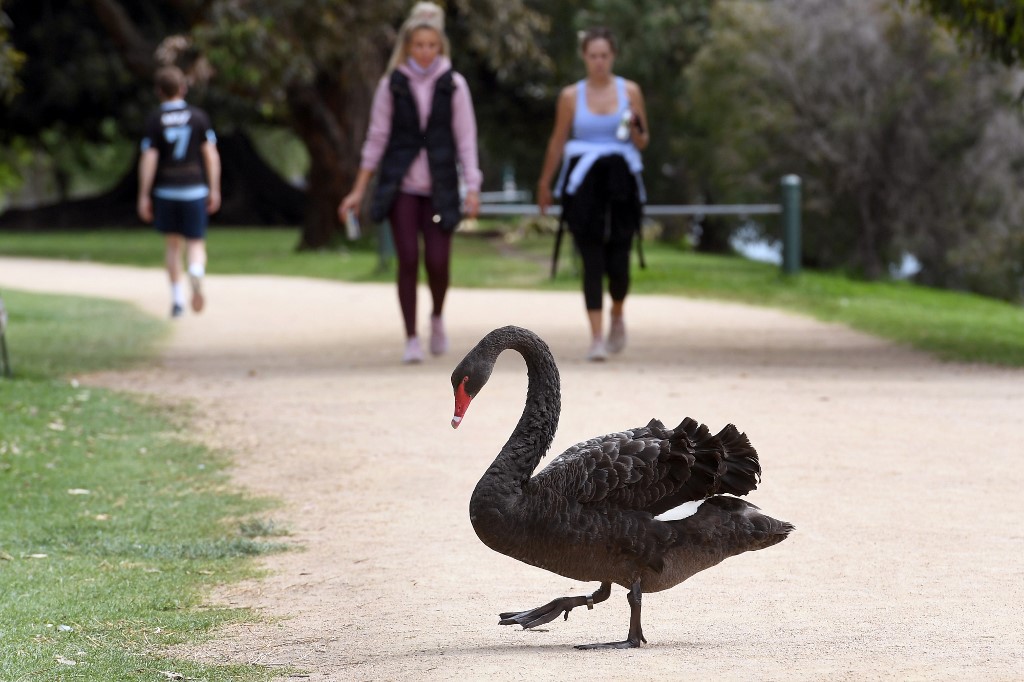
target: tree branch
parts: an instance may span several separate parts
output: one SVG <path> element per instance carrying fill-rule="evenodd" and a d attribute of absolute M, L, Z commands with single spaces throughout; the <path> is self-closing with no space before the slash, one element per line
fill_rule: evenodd
<path fill-rule="evenodd" d="M 145 39 L 140 31 L 118 0 L 89 0 L 95 14 L 115 45 L 118 49 L 127 68 L 136 76 L 147 79 L 151 78 L 156 65 L 154 56 L 155 44 Z"/>

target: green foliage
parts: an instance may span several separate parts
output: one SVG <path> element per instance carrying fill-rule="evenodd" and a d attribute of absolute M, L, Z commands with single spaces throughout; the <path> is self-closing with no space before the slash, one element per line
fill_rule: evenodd
<path fill-rule="evenodd" d="M 110 391 L 83 387 L 60 376 L 128 365 L 150 356 L 168 327 L 123 304 L 70 297 L 54 297 L 4 290 L 4 299 L 10 315 L 8 337 L 16 378 L 0 380 L 0 644 L 0 680 L 35 679 L 152 680 L 171 670 L 192 679 L 269 680 L 275 671 L 249 666 L 210 666 L 168 658 L 160 652 L 166 646 L 199 641 L 217 626 L 252 618 L 246 611 L 206 607 L 202 597 L 211 586 L 256 575 L 250 558 L 279 548 L 266 540 L 274 524 L 253 518 L 269 504 L 227 490 L 224 459 L 183 439 L 191 414 L 161 406 L 146 406 Z"/>
<path fill-rule="evenodd" d="M 680 246 L 646 241 L 647 269 L 633 268 L 633 291 L 637 293 L 707 297 L 780 307 L 826 319 L 917 347 L 952 360 L 1024 366 L 1024 308 L 974 295 L 943 291 L 905 283 L 861 282 L 842 275 L 808 271 L 796 278 L 782 277 L 777 267 L 731 257 L 695 254 Z M 393 282 L 393 270 L 380 270 L 378 254 L 362 245 L 355 251 L 295 253 L 288 248 L 295 240 L 293 230 L 216 230 L 211 236 L 211 273 L 253 273 L 317 277 L 357 282 Z M 454 246 L 452 281 L 455 286 L 476 287 L 527 288 L 572 291 L 579 290 L 578 271 L 566 247 L 556 281 L 548 278 L 553 237 L 533 234 L 514 240 L 458 232 Z M 154 267 L 159 259 L 150 235 L 135 232 L 89 234 L 11 235 L 4 238 L 0 254 L 92 259 Z M 512 227 L 495 222 L 485 226 L 493 232 L 515 233 Z"/>
<path fill-rule="evenodd" d="M 913 5 L 924 9 L 972 41 L 992 58 L 1008 65 L 1019 64 L 1024 56 L 1024 3 L 1020 0 L 910 0 Z"/>
<path fill-rule="evenodd" d="M 20 91 L 22 87 L 17 74 L 24 64 L 25 58 L 24 53 L 16 49 L 11 42 L 10 35 L 11 21 L 3 9 L 3 2 L 0 0 L 0 101 L 9 106 L 11 101 Z"/>
<path fill-rule="evenodd" d="M 1024 127 L 1009 102 L 1013 74 L 962 54 L 947 34 L 926 18 L 876 2 L 857 0 L 811 3 L 789 0 L 765 3 L 750 1 L 719 2 L 714 16 L 715 34 L 688 72 L 694 98 L 690 115 L 699 131 L 688 146 L 719 200 L 747 201 L 774 194 L 780 176 L 794 172 L 804 179 L 805 214 L 804 259 L 817 266 L 846 269 L 879 279 L 909 251 L 922 263 L 921 281 L 951 288 L 966 288 L 1009 299 L 1021 296 L 1021 268 L 1004 254 L 1019 251 L 1024 212 L 1018 189 L 1023 181 Z M 773 235 L 779 227 L 769 222 L 764 227 Z"/>

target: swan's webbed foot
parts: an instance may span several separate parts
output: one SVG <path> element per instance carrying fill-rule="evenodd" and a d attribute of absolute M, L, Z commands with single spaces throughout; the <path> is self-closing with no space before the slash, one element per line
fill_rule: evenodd
<path fill-rule="evenodd" d="M 506 612 L 499 614 L 501 625 L 521 625 L 524 630 L 548 623 L 564 613 L 564 620 L 568 619 L 569 612 L 574 608 L 585 605 L 592 609 L 594 604 L 606 600 L 610 594 L 610 583 L 602 583 L 601 587 L 590 596 L 564 597 L 556 599 L 542 606 L 530 610 L 519 612 Z"/>
<path fill-rule="evenodd" d="M 641 642 L 647 642 L 643 634 L 641 624 L 641 613 L 642 591 L 639 578 L 633 584 L 626 597 L 631 609 L 630 625 L 626 640 L 619 642 L 602 643 L 582 645 L 576 645 L 576 649 L 584 650 L 599 649 L 618 649 L 637 648 L 641 646 Z"/>
<path fill-rule="evenodd" d="M 581 645 L 575 645 L 575 648 L 580 650 L 603 649 L 616 649 L 639 648 L 642 642 L 647 643 L 641 634 L 637 640 L 631 637 L 624 641 L 618 642 L 600 643 Z"/>
<path fill-rule="evenodd" d="M 499 614 L 500 619 L 499 624 L 504 625 L 521 625 L 525 630 L 534 627 L 550 622 L 564 613 L 564 619 L 567 619 L 570 611 L 577 606 L 581 606 L 586 603 L 585 598 L 577 597 L 563 597 L 552 601 L 540 607 L 520 612 L 506 612 Z"/>

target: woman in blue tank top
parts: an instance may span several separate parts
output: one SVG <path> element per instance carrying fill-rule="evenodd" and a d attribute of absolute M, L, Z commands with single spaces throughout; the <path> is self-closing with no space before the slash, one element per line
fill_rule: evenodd
<path fill-rule="evenodd" d="M 636 83 L 614 75 L 612 70 L 617 49 L 614 38 L 607 28 L 595 28 L 586 32 L 582 40 L 581 51 L 587 74 L 586 78 L 563 89 L 558 99 L 555 122 L 538 185 L 538 205 L 543 215 L 552 204 L 551 180 L 561 160 L 561 169 L 554 191 L 560 196 L 564 215 L 583 263 L 583 291 L 592 336 L 587 358 L 594 361 L 606 360 L 608 353 L 619 353 L 627 344 L 623 307 L 629 286 L 630 250 L 634 234 L 639 230 L 645 196 L 641 175 L 643 167 L 640 152 L 649 142 L 643 94 Z M 606 275 L 612 301 L 609 333 L 606 341 L 603 331 L 603 281 Z"/>

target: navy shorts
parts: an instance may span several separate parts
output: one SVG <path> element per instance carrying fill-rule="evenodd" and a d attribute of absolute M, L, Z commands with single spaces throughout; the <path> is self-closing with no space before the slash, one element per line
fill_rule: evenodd
<path fill-rule="evenodd" d="M 154 197 L 153 201 L 154 213 L 154 224 L 157 230 L 164 234 L 176 234 L 192 240 L 205 239 L 208 224 L 207 203 L 205 198 L 193 200 L 176 200 Z"/>

